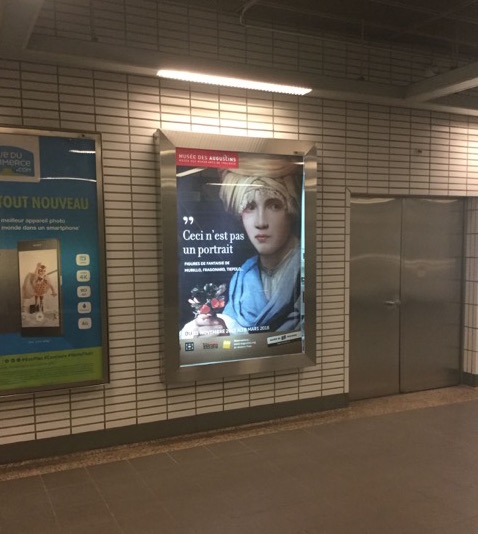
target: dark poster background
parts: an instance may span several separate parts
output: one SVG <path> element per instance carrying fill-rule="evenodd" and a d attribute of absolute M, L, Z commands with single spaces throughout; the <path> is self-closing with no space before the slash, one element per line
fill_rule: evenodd
<path fill-rule="evenodd" d="M 241 163 L 262 155 L 253 154 L 176 148 L 178 274 L 178 316 L 180 330 L 196 317 L 189 301 L 193 288 L 203 289 L 206 284 L 226 285 L 224 296 L 227 303 L 230 280 L 246 260 L 258 254 L 246 235 L 240 217 L 227 213 L 219 196 L 223 169 L 241 168 Z M 271 342 L 272 337 L 283 336 L 287 332 L 270 330 L 266 327 L 249 332 L 245 329 L 241 332 L 221 336 L 212 334 L 188 339 L 180 332 L 180 365 L 192 365 L 279 355 L 303 353 L 303 331 L 300 327 L 289 333 L 290 337 Z M 298 156 L 280 156 L 276 159 L 302 164 L 304 160 Z M 221 160 L 227 156 L 228 161 L 222 166 Z M 277 156 L 263 155 L 266 158 L 273 159 Z M 290 279 L 290 288 L 297 282 Z M 300 215 L 303 219 L 303 210 Z"/>
<path fill-rule="evenodd" d="M 241 220 L 225 212 L 223 205 L 218 196 L 220 183 L 218 169 L 205 169 L 201 171 L 177 179 L 178 207 L 178 244 L 179 266 L 179 323 L 181 328 L 194 318 L 193 310 L 187 300 L 191 298 L 191 290 L 195 287 L 201 288 L 208 283 L 219 285 L 224 283 L 228 285 L 235 271 L 226 269 L 238 269 L 246 259 L 255 254 L 255 250 L 246 237 Z M 232 251 L 229 253 L 211 253 L 211 249 L 214 245 Z M 230 242 L 231 235 L 242 235 L 243 239 Z M 191 168 L 177 167 L 178 175 Z M 184 239 L 195 234 L 203 240 Z M 185 272 L 185 269 L 200 269 L 202 273 L 196 270 Z M 229 262 L 229 265 L 216 265 L 222 262 Z M 195 253 L 184 253 L 192 250 L 195 249 Z M 210 271 L 204 269 L 218 269 Z M 212 237 L 211 241 L 205 238 Z M 193 263 L 198 265 L 188 265 Z M 227 290 L 225 294 L 227 300 Z"/>

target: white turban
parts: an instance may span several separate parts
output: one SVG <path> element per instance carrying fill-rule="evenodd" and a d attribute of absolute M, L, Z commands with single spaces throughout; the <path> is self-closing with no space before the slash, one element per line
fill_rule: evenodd
<path fill-rule="evenodd" d="M 222 172 L 223 181 L 218 195 L 227 211 L 236 215 L 240 215 L 249 202 L 260 197 L 281 199 L 290 215 L 296 216 L 300 213 L 301 191 L 301 182 L 303 167 L 292 161 L 281 157 L 249 156 L 239 161 L 239 169 L 229 169 Z"/>

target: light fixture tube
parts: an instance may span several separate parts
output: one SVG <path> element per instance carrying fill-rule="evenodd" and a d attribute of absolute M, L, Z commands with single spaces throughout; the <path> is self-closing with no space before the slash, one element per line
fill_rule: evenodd
<path fill-rule="evenodd" d="M 157 76 L 165 78 L 184 81 L 218 85 L 222 86 L 273 92 L 302 96 L 312 91 L 312 89 L 308 88 L 255 81 L 230 77 L 218 76 L 191 72 L 175 70 L 162 69 L 157 72 Z"/>

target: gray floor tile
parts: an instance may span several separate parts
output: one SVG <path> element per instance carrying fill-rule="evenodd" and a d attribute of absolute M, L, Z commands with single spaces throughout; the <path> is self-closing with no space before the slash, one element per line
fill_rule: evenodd
<path fill-rule="evenodd" d="M 105 482 L 124 480 L 130 479 L 131 477 L 135 478 L 137 474 L 134 468 L 128 461 L 122 460 L 113 462 L 90 466 L 87 469 L 93 479 L 99 482 L 107 481 Z"/>
<path fill-rule="evenodd" d="M 118 525 L 116 521 L 112 519 L 113 520 L 108 521 L 104 521 L 92 524 L 91 523 L 86 526 L 87 530 L 85 530 L 85 524 L 69 525 L 63 524 L 61 528 L 60 534 L 124 534 L 123 529 Z"/>
<path fill-rule="evenodd" d="M 152 505 L 145 509 L 132 508 L 123 512 L 125 513 L 114 515 L 121 529 L 121 533 L 128 534 L 188 534 L 189 530 L 173 518 L 161 507 Z"/>
<path fill-rule="evenodd" d="M 4 481 L 0 481 L 0 498 L 4 498 L 6 496 L 14 494 L 19 495 L 43 494 L 46 489 L 40 476 L 29 476 L 31 477 L 20 478 Z"/>
<path fill-rule="evenodd" d="M 444 525 L 436 529 L 431 531 L 430 534 L 478 534 L 478 515 L 471 519 L 458 521 L 451 525 Z M 425 534 L 429 534 L 428 532 Z"/>
<path fill-rule="evenodd" d="M 177 467 L 177 463 L 169 454 L 165 453 L 156 454 L 130 459 L 129 462 L 136 470 L 140 472 L 149 471 L 159 471 L 172 469 Z"/>
<path fill-rule="evenodd" d="M 270 433 L 262 434 L 259 435 L 247 437 L 241 439 L 242 443 L 254 451 L 266 451 L 270 449 L 274 442 L 274 441 L 279 440 L 277 436 L 278 432 L 274 432 Z"/>
<path fill-rule="evenodd" d="M 171 498 L 169 496 L 176 496 L 182 499 L 187 497 L 190 494 L 196 494 L 198 485 L 193 482 L 188 474 L 178 471 L 174 471 L 172 472 L 164 472 L 160 473 L 154 472 L 146 472 L 142 473 L 142 477 L 146 485 L 154 494 L 159 500 Z"/>
<path fill-rule="evenodd" d="M 41 475 L 44 484 L 47 490 L 57 488 L 61 488 L 74 485 L 79 485 L 91 482 L 91 478 L 86 469 L 80 468 L 75 469 L 53 472 Z"/>
<path fill-rule="evenodd" d="M 34 534 L 37 532 L 56 532 L 59 527 L 56 516 L 46 500 L 42 502 L 23 502 L 21 506 L 6 507 L 2 502 L 0 520 L 0 532 L 7 534 L 13 533 L 26 534 L 30 533 Z"/>
<path fill-rule="evenodd" d="M 20 519 L 14 522 L 0 523 L 0 533 L 5 534 L 64 534 L 65 531 L 60 528 L 54 520 L 47 522 L 38 521 L 33 518 L 26 518 L 24 519 Z"/>
<path fill-rule="evenodd" d="M 86 504 L 77 504 L 73 502 L 68 506 L 64 505 L 60 507 L 55 507 L 54 511 L 61 531 L 62 529 L 73 528 L 78 529 L 82 528 L 87 532 L 90 528 L 100 524 L 114 524 L 115 520 L 106 504 L 100 500 Z"/>
<path fill-rule="evenodd" d="M 67 509 L 72 506 L 93 504 L 100 500 L 100 494 L 96 486 L 92 480 L 86 483 L 62 487 L 56 487 L 48 490 L 48 494 L 53 507 L 54 508 L 63 509 Z"/>
<path fill-rule="evenodd" d="M 193 464 L 197 462 L 202 462 L 211 460 L 216 459 L 214 455 L 207 447 L 200 446 L 174 451 L 170 453 L 170 454 L 173 459 L 180 464 Z"/>
<path fill-rule="evenodd" d="M 294 429 L 289 428 L 246 438 L 212 442 L 194 447 L 80 468 L 0 482 L 0 534 L 63 534 L 67 533 L 136 534 L 244 534 L 478 534 L 478 452 L 478 400 L 460 403 L 323 424 L 310 424 Z"/>
<path fill-rule="evenodd" d="M 229 458 L 233 456 L 248 454 L 252 454 L 251 450 L 242 442 L 239 440 L 230 440 L 232 441 L 221 442 L 210 444 L 205 447 L 215 456 L 222 458 Z"/>
<path fill-rule="evenodd" d="M 44 520 L 49 521 L 53 516 L 53 509 L 49 499 L 45 491 L 42 493 L 22 493 L 13 491 L 1 497 L 0 516 L 0 521 L 4 521 L 8 522 L 27 517 L 33 517 L 40 522 Z"/>

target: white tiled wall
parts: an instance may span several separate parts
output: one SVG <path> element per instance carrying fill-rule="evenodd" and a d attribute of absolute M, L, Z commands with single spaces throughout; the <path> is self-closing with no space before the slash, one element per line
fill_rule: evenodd
<path fill-rule="evenodd" d="M 0 125 L 100 132 L 102 136 L 106 226 L 111 379 L 110 385 L 0 398 L 0 444 L 12 443 L 256 406 L 340 394 L 348 391 L 348 206 L 351 193 L 475 196 L 478 190 L 478 122 L 476 118 L 445 115 L 431 112 L 303 97 L 282 96 L 165 81 L 147 77 L 0 60 Z M 154 164 L 153 133 L 159 128 L 316 141 L 319 155 L 317 204 L 317 365 L 313 368 L 168 387 L 159 382 L 160 369 L 164 362 L 162 322 L 162 269 L 160 207 L 156 199 L 157 178 Z M 301 70 L 354 78 L 361 72 L 372 81 L 407 83 L 416 78 L 427 60 L 401 52 L 368 49 L 359 53 L 355 47 L 290 36 L 279 36 L 243 30 L 231 17 L 193 11 L 177 5 L 147 0 L 96 0 L 94 32 L 100 42 L 178 53 L 188 53 L 256 64 L 299 66 Z M 465 348 L 464 370 L 478 375 L 478 202 L 470 198 L 467 211 Z M 47 0 L 37 33 L 89 40 L 90 34 L 86 0 Z M 210 31 L 197 31 L 198 21 Z"/>
<path fill-rule="evenodd" d="M 469 198 L 466 214 L 466 229 L 465 279 L 466 289 L 464 300 L 464 355 L 463 366 L 465 371 L 474 375 L 478 375 L 478 198 Z"/>

